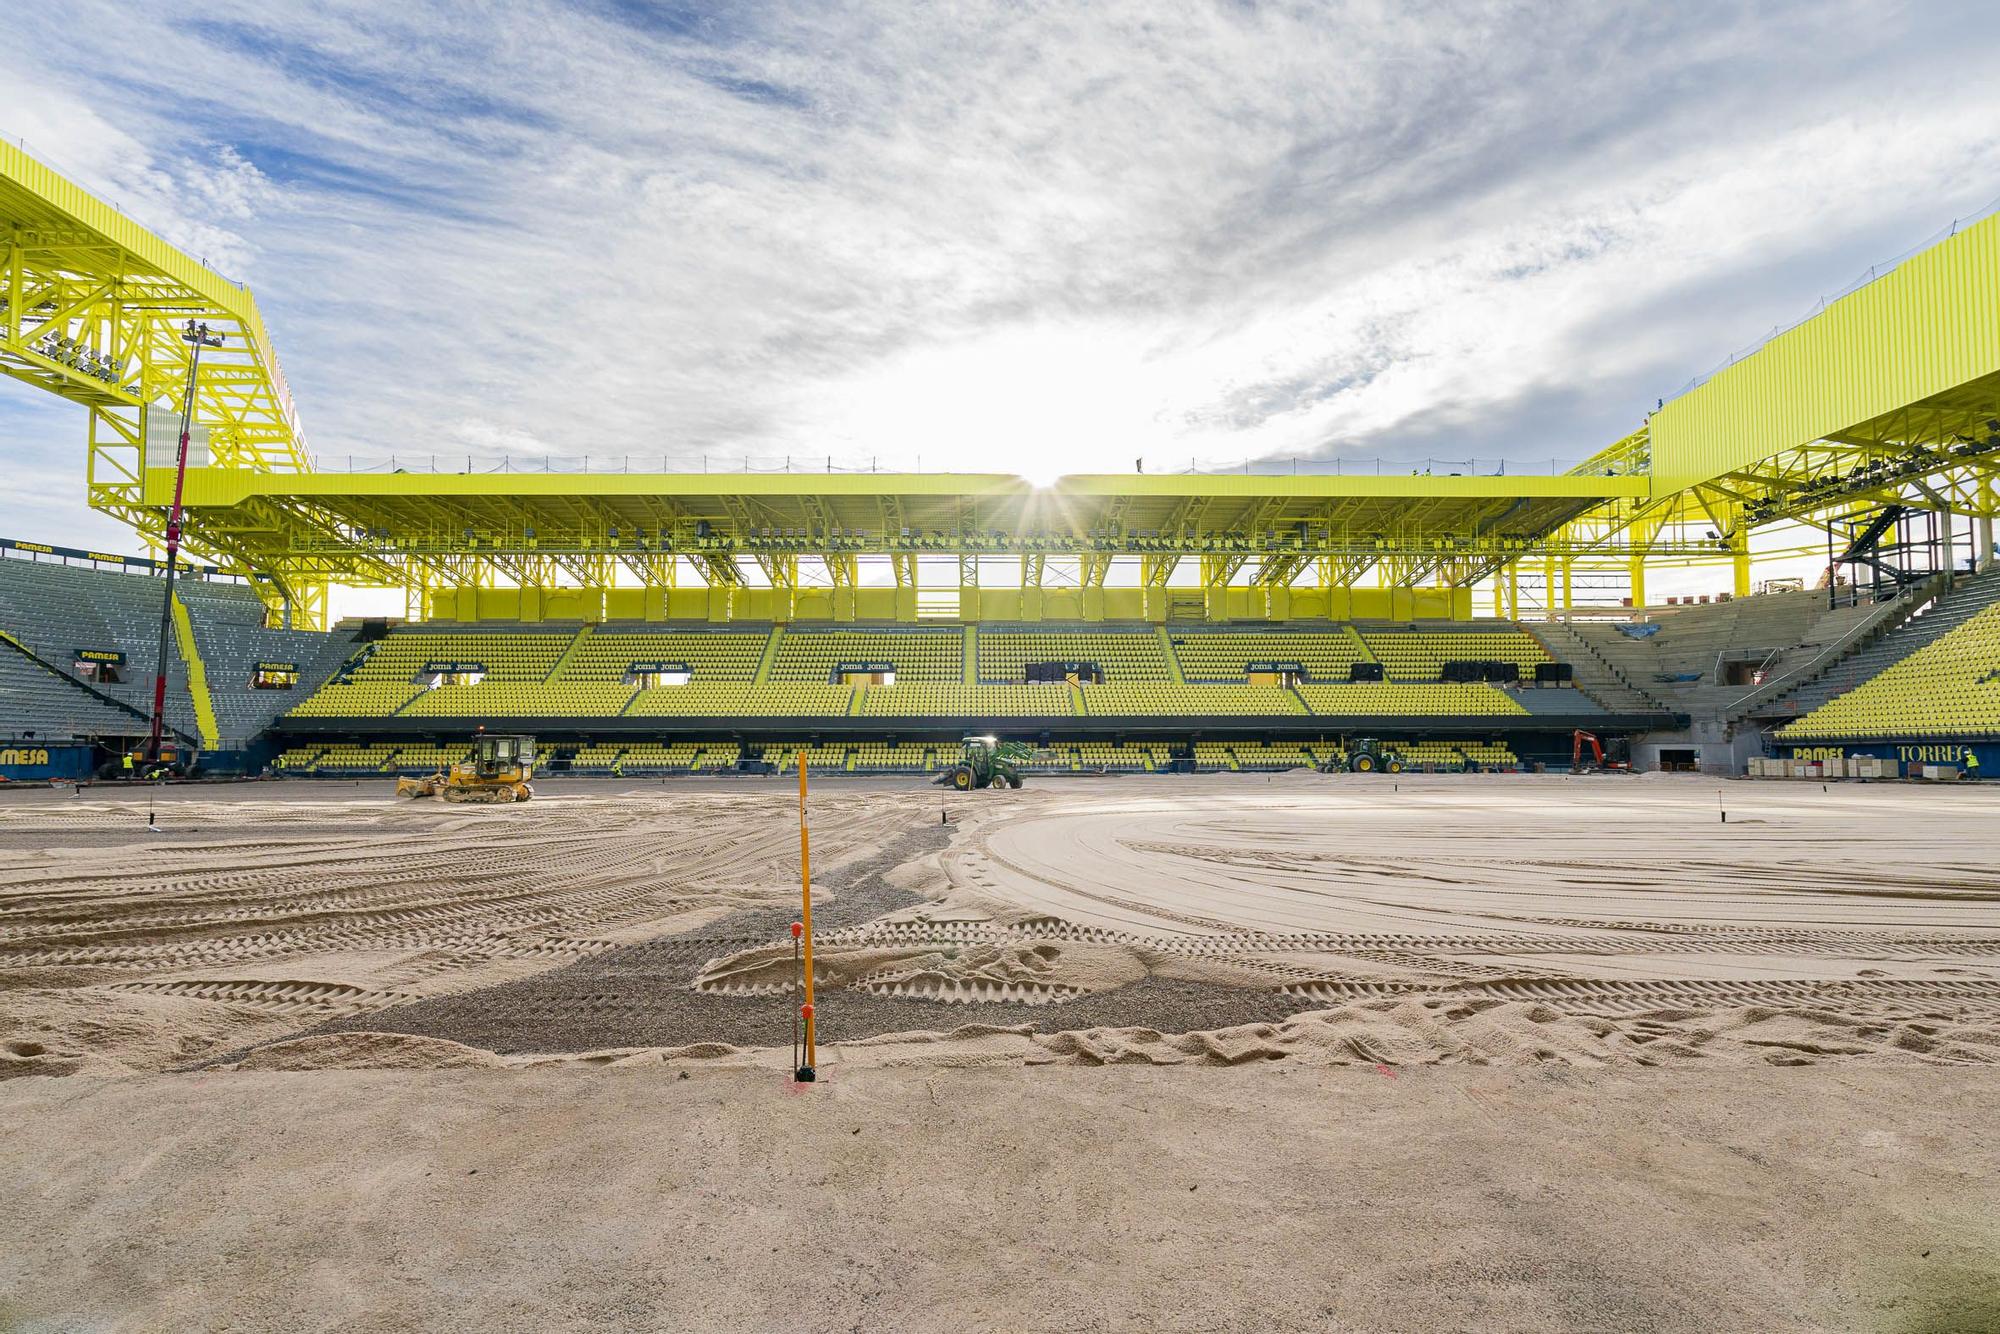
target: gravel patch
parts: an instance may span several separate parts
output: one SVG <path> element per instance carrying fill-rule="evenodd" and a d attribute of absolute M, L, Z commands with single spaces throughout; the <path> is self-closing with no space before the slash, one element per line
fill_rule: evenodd
<path fill-rule="evenodd" d="M 758 909 L 732 915 L 689 936 L 668 937 L 602 953 L 527 979 L 343 1018 L 286 1038 L 333 1032 L 378 1031 L 442 1038 L 506 1054 L 575 1052 L 607 1048 L 722 1042 L 738 1046 L 783 1046 L 791 1039 L 791 998 L 707 995 L 692 990 L 693 979 L 710 959 L 784 937 L 795 914 L 790 909 Z M 954 1003 L 842 990 L 821 993 L 817 1014 L 820 1040 L 833 1043 L 901 1031 L 948 1030 L 966 1024 L 1029 1025 L 1042 1032 L 1137 1025 L 1177 1033 L 1283 1019 L 1312 1005 L 1291 997 L 1152 977 L 1130 986 L 1056 1003 L 1035 1005 L 1001 1002 Z M 887 870 L 949 845 L 951 829 L 926 825 L 836 874 L 827 899 L 815 903 L 815 929 L 829 931 L 859 925 L 925 900 L 882 879 Z M 204 1064 L 238 1059 L 232 1052 Z"/>

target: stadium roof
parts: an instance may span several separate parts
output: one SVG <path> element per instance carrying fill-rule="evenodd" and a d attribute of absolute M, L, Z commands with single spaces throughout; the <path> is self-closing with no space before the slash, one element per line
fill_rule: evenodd
<path fill-rule="evenodd" d="M 1533 539 L 1609 500 L 1645 498 L 1649 483 L 1641 477 L 1078 475 L 1043 485 L 1001 474 L 388 473 L 274 476 L 211 468 L 191 471 L 186 495 L 205 528 L 251 528 L 282 513 L 299 533 L 318 531 L 324 544 L 292 548 L 332 552 L 355 541 L 462 550 L 469 540 L 518 548 L 532 538 L 541 548 L 603 545 L 614 529 L 628 541 L 640 532 L 679 551 L 784 538 L 815 543 L 814 550 L 1083 550 L 1098 542 L 1176 541 L 1207 549 L 1296 540 L 1308 529 L 1315 544 L 1371 542 L 1379 536 Z M 149 491 L 172 485 L 164 468 L 149 475 Z"/>

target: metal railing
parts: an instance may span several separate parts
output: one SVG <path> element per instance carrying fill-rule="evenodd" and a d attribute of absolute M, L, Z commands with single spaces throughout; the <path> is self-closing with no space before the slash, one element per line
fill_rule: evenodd
<path fill-rule="evenodd" d="M 475 475 L 526 473 L 545 474 L 624 475 L 634 473 L 818 475 L 898 473 L 956 474 L 971 471 L 961 466 L 926 466 L 924 456 L 762 455 L 735 453 L 500 454 L 422 450 L 381 455 L 319 455 L 316 466 L 321 473 Z M 1392 476 L 1469 477 L 1622 475 L 1620 466 L 1607 464 L 1584 474 L 1579 471 L 1589 460 L 1484 458 L 1388 457 L 1359 458 L 1335 455 L 1328 457 L 1295 456 L 1250 458 L 1232 461 L 1143 457 L 1133 459 L 1133 475 L 1276 476 Z M 1078 474 L 1108 471 L 1100 468 L 1078 467 Z"/>

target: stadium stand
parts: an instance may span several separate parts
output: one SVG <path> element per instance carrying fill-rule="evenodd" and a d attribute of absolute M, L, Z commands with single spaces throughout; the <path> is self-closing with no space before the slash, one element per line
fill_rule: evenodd
<path fill-rule="evenodd" d="M 740 754 L 740 747 L 731 743 L 683 743 L 670 744 L 646 743 L 623 747 L 610 767 L 624 773 L 675 773 L 720 771 L 734 766 Z"/>
<path fill-rule="evenodd" d="M 1326 717 L 1525 715 L 1529 712 L 1515 694 L 1490 685 L 1466 683 L 1439 683 L 1425 684 L 1382 682 L 1345 684 L 1302 684 L 1296 690 L 1314 714 Z"/>
<path fill-rule="evenodd" d="M 1198 742 L 1192 747 L 1197 771 L 1270 771 L 1317 767 L 1341 754 L 1340 747 L 1331 745 L 1233 741 L 1229 742 Z M 1487 741 L 1393 741 L 1389 746 L 1412 771 L 1459 769 L 1468 761 L 1481 768 L 1514 768 L 1521 762 L 1512 750 L 1504 744 Z"/>
<path fill-rule="evenodd" d="M 143 733 L 149 712 L 164 585 L 156 576 L 41 560 L 0 558 L 0 627 L 51 677 L 69 687 L 68 694 L 33 675 L 9 668 L 23 694 L 11 715 L 23 727 L 86 737 Z M 265 734 L 278 716 L 307 697 L 354 648 L 353 631 L 325 633 L 267 629 L 261 602 L 245 583 L 187 576 L 177 581 L 175 597 L 185 615 L 200 666 L 201 706 L 185 651 L 189 643 L 177 634 L 169 638 L 167 725 L 175 731 L 221 749 L 241 749 Z M 255 683 L 259 663 L 295 666 L 291 688 L 261 689 Z M 122 659 L 122 663 L 91 663 L 94 679 L 82 683 L 84 653 Z"/>
<path fill-rule="evenodd" d="M 725 682 L 656 687 L 638 692 L 625 712 L 632 717 L 838 717 L 847 715 L 853 707 L 856 687 L 793 681 L 761 684 Z"/>
<path fill-rule="evenodd" d="M 981 682 L 1022 682 L 1026 666 L 1033 663 L 1082 662 L 1096 663 L 1102 670 L 1106 681 L 1169 681 L 1173 676 L 1160 635 L 1152 629 L 1121 630 L 1037 628 L 1003 625 L 981 627 L 977 636 L 978 677 Z"/>
<path fill-rule="evenodd" d="M 683 663 L 697 682 L 753 679 L 770 638 L 769 629 L 750 631 L 718 630 L 666 633 L 601 627 L 585 634 L 560 672 L 561 678 L 585 681 L 623 681 L 630 666 L 636 663 Z"/>
<path fill-rule="evenodd" d="M 779 639 L 770 679 L 781 681 L 829 682 L 837 663 L 879 663 L 893 666 L 898 686 L 910 682 L 963 682 L 963 636 L 960 632 L 919 629 L 885 631 L 813 630 L 788 629 Z"/>
<path fill-rule="evenodd" d="M 1569 622 L 1566 633 L 1584 645 L 1593 660 L 1606 664 L 1624 682 L 1663 703 L 1700 714 L 1719 713 L 1749 694 L 1760 680 L 1777 678 L 1842 638 L 1873 611 L 1872 605 L 1829 607 L 1826 592 L 1809 590 L 1761 595 L 1718 603 L 1650 612 L 1646 624 L 1658 628 L 1642 636 L 1629 633 L 1630 622 Z"/>
<path fill-rule="evenodd" d="M 1756 712 L 1785 722 L 1802 721 L 1824 705 L 1859 686 L 1940 639 L 2000 600 L 2000 569 L 1960 578 L 1954 588 L 1929 602 L 1905 608 L 1885 607 L 1891 613 L 1915 611 L 1886 622 L 1880 630 L 1852 645 L 1852 651 L 1808 679 L 1790 688 Z"/>
<path fill-rule="evenodd" d="M 588 773 L 609 773 L 615 768 L 623 771 L 622 757 L 628 748 L 612 743 L 594 743 L 578 747 L 571 756 L 570 763 L 573 772 Z"/>
<path fill-rule="evenodd" d="M 1601 708 L 1574 690 L 1515 692 L 1482 683 L 1423 681 L 1347 682 L 1349 663 L 1369 660 L 1362 633 L 1342 626 L 1310 632 L 1206 631 L 1165 640 L 1157 631 L 1006 627 L 977 633 L 978 684 L 965 684 L 962 631 L 813 629 L 691 631 L 657 634 L 589 630 L 460 631 L 400 629 L 362 650 L 294 714 L 303 717 L 457 719 L 472 722 L 533 720 L 858 718 L 984 721 L 1130 718 L 1156 720 L 1600 714 Z M 1462 651 L 1501 653 L 1530 666 L 1547 653 L 1522 631 L 1372 633 L 1381 651 L 1420 675 Z M 1028 683 L 1021 678 L 1030 663 L 1085 662 L 1103 669 L 1103 683 Z M 1311 678 L 1296 686 L 1246 684 L 1242 667 L 1258 661 L 1297 662 Z M 838 685 L 829 679 L 839 663 L 895 666 L 894 684 Z M 685 665 L 690 677 L 684 684 L 640 686 L 628 673 L 635 666 Z M 427 667 L 481 668 L 479 680 L 460 683 Z M 1179 681 L 1190 661 L 1196 676 Z"/>
<path fill-rule="evenodd" d="M 123 656 L 118 680 L 97 680 L 93 688 L 147 717 L 150 713 L 163 588 L 161 580 L 147 575 L 107 571 L 53 561 L 0 558 L 0 627 L 44 663 L 60 672 L 75 675 L 80 650 Z M 199 735 L 185 664 L 170 639 L 166 725 L 188 737 Z M 182 585 L 189 588 L 201 581 L 189 578 Z"/>
<path fill-rule="evenodd" d="M 8 719 L 8 735 L 53 740 L 76 740 L 134 734 L 145 730 L 145 724 L 132 712 L 92 693 L 81 685 L 53 671 L 13 645 L 0 643 L 0 716 Z"/>
<path fill-rule="evenodd" d="M 1419 682 L 1439 680 L 1445 663 L 1455 661 L 1496 661 L 1516 664 L 1522 676 L 1532 679 L 1535 664 L 1550 661 L 1546 648 L 1529 632 L 1508 625 L 1480 631 L 1457 627 L 1446 630 L 1394 630 L 1363 627 L 1358 634 L 1375 658 L 1382 663 L 1389 681 Z"/>
<path fill-rule="evenodd" d="M 240 582 L 191 577 L 179 584 L 170 666 L 170 726 L 224 752 L 259 747 L 276 773 L 350 776 L 429 771 L 463 757 L 467 737 L 479 726 L 536 732 L 549 771 L 612 774 L 714 772 L 747 760 L 789 765 L 790 735 L 810 740 L 809 765 L 820 772 L 935 773 L 954 761 L 963 732 L 993 729 L 1036 741 L 1043 772 L 1147 772 L 1189 767 L 1282 768 L 1306 762 L 1357 723 L 1415 745 L 1470 717 L 1540 732 L 1551 756 L 1564 729 L 1609 715 L 1580 692 L 1439 681 L 1433 670 L 1461 653 L 1531 665 L 1550 656 L 1521 627 L 1499 621 L 1441 628 L 1317 621 L 1297 625 L 1059 622 L 930 625 L 596 622 L 348 623 L 329 633 L 269 629 L 256 590 Z M 156 575 L 0 556 L 0 628 L 19 640 L 0 661 L 0 692 L 18 729 L 120 740 L 142 733 L 163 588 Z M 122 669 L 95 688 L 75 674 L 83 649 L 123 657 Z M 1027 680 L 1031 666 L 1087 663 L 1078 681 Z M 1350 683 L 1349 667 L 1379 661 L 1408 679 Z M 1253 664 L 1278 664 L 1289 684 L 1250 684 L 1244 673 Z M 835 681 L 846 663 L 855 682 Z"/>
<path fill-rule="evenodd" d="M 1065 684 L 968 685 L 921 682 L 905 684 L 899 679 L 895 686 L 861 687 L 858 714 L 873 717 L 957 717 L 969 720 L 1009 718 L 1062 718 L 1077 714 L 1075 689 Z"/>
<path fill-rule="evenodd" d="M 1304 744 L 1276 744 L 1263 742 L 1243 741 L 1219 746 L 1221 767 L 1245 770 L 1284 770 L 1317 766 L 1317 760 Z M 1211 750 L 1210 755 L 1216 758 L 1216 751 Z"/>
<path fill-rule="evenodd" d="M 1194 717 L 1302 715 L 1308 710 L 1299 695 L 1285 687 L 1236 684 L 1203 684 L 1175 685 L 1163 682 L 1122 683 L 1109 681 L 1101 685 L 1085 685 L 1079 688 L 1086 714 L 1111 717 L 1142 716 Z"/>
<path fill-rule="evenodd" d="M 1437 741 L 1416 741 L 1397 744 L 1397 749 L 1407 762 L 1420 768 L 1452 766 L 1463 758 L 1483 767 L 1512 767 L 1519 764 L 1518 758 L 1511 749 L 1501 743 L 1472 741 L 1453 742 Z"/>
<path fill-rule="evenodd" d="M 1667 709 L 1667 704 L 1659 695 L 1639 685 L 1597 645 L 1593 637 L 1587 638 L 1577 622 L 1565 618 L 1541 623 L 1531 630 L 1544 642 L 1552 660 L 1568 663 L 1574 674 L 1573 685 L 1596 703 L 1612 712 L 1639 713 Z"/>
<path fill-rule="evenodd" d="M 547 715 L 566 712 L 563 698 L 542 689 L 559 655 L 576 635 L 526 631 L 505 633 L 483 630 L 477 633 L 410 631 L 396 633 L 368 645 L 336 673 L 335 679 L 290 711 L 297 716 L 385 717 L 406 711 L 413 717 L 479 717 L 526 713 L 530 705 Z M 474 668 L 482 678 L 475 684 L 448 683 L 449 674 L 426 671 L 439 663 Z"/>
<path fill-rule="evenodd" d="M 773 747 L 774 755 L 768 752 L 766 758 L 771 760 L 777 773 L 796 773 L 800 755 L 803 754 L 808 773 L 815 770 L 842 770 L 848 768 L 849 747 L 842 745 L 812 745 L 801 747 Z"/>
<path fill-rule="evenodd" d="M 1826 740 L 1864 741 L 1949 739 L 1960 740 L 2000 736 L 2000 599 L 2000 574 L 1983 576 L 1957 597 L 1910 622 L 1860 658 L 1856 667 L 1882 666 L 1855 686 L 1832 696 L 1777 732 L 1787 742 Z"/>
<path fill-rule="evenodd" d="M 1352 664 L 1377 660 L 1351 626 L 1337 625 L 1318 631 L 1293 630 L 1281 631 L 1212 628 L 1175 630 L 1170 642 L 1188 682 L 1241 681 L 1248 664 L 1297 662 L 1311 680 L 1346 681 Z"/>
<path fill-rule="evenodd" d="M 917 744 L 898 744 L 870 743 L 856 745 L 853 749 L 852 768 L 857 771 L 912 772 L 936 772 L 942 767 L 937 747 Z"/>
<path fill-rule="evenodd" d="M 176 595 L 186 608 L 206 667 L 205 676 L 222 747 L 241 748 L 263 734 L 277 717 L 321 682 L 354 650 L 353 631 L 323 633 L 268 629 L 263 626 L 263 607 L 249 588 L 239 584 L 191 580 L 178 583 Z M 297 679 L 290 689 L 258 687 L 255 683 L 259 663 L 295 663 Z"/>
<path fill-rule="evenodd" d="M 377 743 L 365 745 L 339 744 L 327 747 L 318 754 L 313 763 L 314 770 L 321 774 L 365 774 L 391 772 L 396 749 L 394 745 Z"/>

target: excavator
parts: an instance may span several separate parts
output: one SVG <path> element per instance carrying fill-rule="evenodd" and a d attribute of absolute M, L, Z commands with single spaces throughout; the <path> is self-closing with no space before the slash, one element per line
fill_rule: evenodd
<path fill-rule="evenodd" d="M 527 801 L 533 796 L 531 784 L 536 756 L 535 737 L 522 735 L 479 735 L 474 740 L 471 758 L 422 778 L 398 777 L 396 791 L 398 797 L 419 798 L 437 797 L 448 803 L 500 804 Z"/>
<path fill-rule="evenodd" d="M 956 791 L 969 791 L 1003 785 L 1017 790 L 1024 784 L 1020 767 L 1034 757 L 1034 750 L 1021 742 L 999 740 L 992 736 L 965 736 L 962 742 L 962 750 L 959 762 L 939 775 L 935 783 L 948 784 Z"/>
<path fill-rule="evenodd" d="M 1572 773 L 1583 774 L 1598 772 L 1631 773 L 1632 768 L 1629 756 L 1629 743 L 1626 739 L 1614 737 L 1610 744 L 1610 757 L 1607 758 L 1606 747 L 1596 734 L 1577 729 L 1573 734 Z M 1590 755 L 1586 761 L 1586 749 Z"/>

